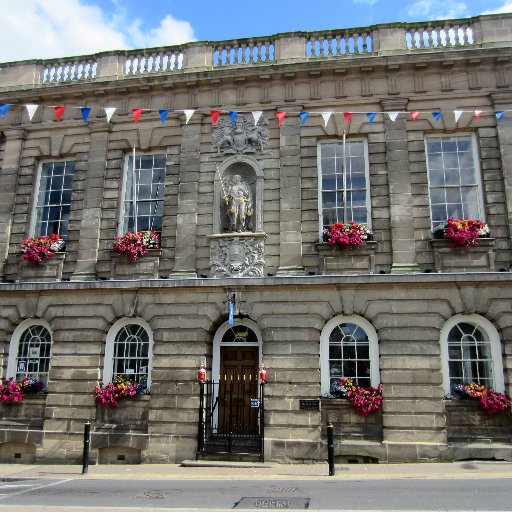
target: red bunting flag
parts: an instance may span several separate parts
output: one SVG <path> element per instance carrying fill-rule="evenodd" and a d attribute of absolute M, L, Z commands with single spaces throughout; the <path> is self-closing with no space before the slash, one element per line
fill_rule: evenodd
<path fill-rule="evenodd" d="M 344 117 L 346 123 L 349 123 L 351 119 L 353 113 L 351 112 L 345 112 L 343 113 Z"/>
<path fill-rule="evenodd" d="M 54 107 L 56 119 L 58 121 L 60 121 L 62 117 L 65 110 L 65 107 L 63 106 L 56 106 Z"/>
<path fill-rule="evenodd" d="M 483 112 L 478 110 L 475 110 L 474 112 L 477 122 L 481 116 Z"/>
<path fill-rule="evenodd" d="M 417 120 L 419 118 L 420 114 L 421 113 L 417 111 L 409 113 L 412 115 L 413 122 Z"/>
<path fill-rule="evenodd" d="M 278 119 L 278 126 L 281 126 L 282 122 L 283 122 L 286 115 L 286 112 L 278 111 L 276 111 L 276 116 Z"/>
<path fill-rule="evenodd" d="M 137 108 L 133 108 L 132 111 L 134 119 L 134 123 L 136 124 L 138 122 L 141 115 L 143 111 L 143 109 Z"/>
<path fill-rule="evenodd" d="M 217 124 L 217 122 L 221 113 L 221 111 L 217 110 L 213 110 L 210 112 L 213 124 L 215 127 Z"/>

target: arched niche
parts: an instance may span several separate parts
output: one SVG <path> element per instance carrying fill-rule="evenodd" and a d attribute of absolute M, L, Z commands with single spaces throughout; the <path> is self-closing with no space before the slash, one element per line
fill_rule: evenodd
<path fill-rule="evenodd" d="M 214 199 L 213 234 L 224 234 L 232 232 L 229 227 L 229 219 L 227 214 L 226 201 L 227 188 L 235 175 L 239 175 L 244 183 L 248 186 L 252 194 L 253 202 L 253 212 L 250 228 L 246 231 L 257 233 L 262 231 L 262 207 L 263 185 L 263 169 L 261 165 L 255 158 L 245 155 L 233 155 L 222 162 L 218 167 L 218 172 L 216 172 L 214 186 Z"/>

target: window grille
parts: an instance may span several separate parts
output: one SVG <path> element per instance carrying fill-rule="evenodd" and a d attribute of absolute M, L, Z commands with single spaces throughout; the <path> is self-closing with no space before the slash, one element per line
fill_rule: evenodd
<path fill-rule="evenodd" d="M 148 332 L 141 326 L 136 324 L 129 324 L 122 327 L 117 334 L 114 341 L 113 364 L 113 370 L 112 377 L 114 378 L 119 375 L 126 375 L 135 382 L 147 384 L 149 359 L 149 346 L 150 344 Z"/>
<path fill-rule="evenodd" d="M 19 381 L 25 378 L 38 380 L 47 385 L 51 354 L 52 338 L 50 332 L 46 327 L 39 325 L 32 325 L 25 330 L 22 334 L 19 341 L 16 360 L 16 367 L 15 380 Z"/>

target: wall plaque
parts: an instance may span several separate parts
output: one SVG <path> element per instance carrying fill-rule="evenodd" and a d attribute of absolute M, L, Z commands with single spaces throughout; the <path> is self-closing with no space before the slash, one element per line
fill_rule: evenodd
<path fill-rule="evenodd" d="M 318 399 L 301 399 L 300 402 L 300 410 L 319 410 L 319 406 L 320 402 Z"/>

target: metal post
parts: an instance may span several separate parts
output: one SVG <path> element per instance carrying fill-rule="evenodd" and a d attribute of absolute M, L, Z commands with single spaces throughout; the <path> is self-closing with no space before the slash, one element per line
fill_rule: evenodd
<path fill-rule="evenodd" d="M 260 430 L 261 450 L 260 454 L 261 458 L 262 463 L 265 457 L 264 450 L 264 421 L 265 423 L 264 416 L 264 387 L 265 385 L 262 381 L 260 384 L 260 411 L 259 409 L 260 415 Z"/>
<path fill-rule="evenodd" d="M 89 458 L 90 435 L 90 428 L 91 426 L 90 421 L 87 421 L 84 426 L 84 436 L 83 455 L 82 474 L 88 474 Z"/>
<path fill-rule="evenodd" d="M 328 453 L 329 476 L 335 476 L 334 451 L 334 437 L 333 433 L 334 429 L 333 425 L 330 422 L 327 426 Z"/>
<path fill-rule="evenodd" d="M 198 430 L 198 446 L 196 454 L 196 460 L 198 460 L 200 455 L 204 450 L 204 389 L 205 383 L 200 381 L 200 400 L 199 407 Z"/>

